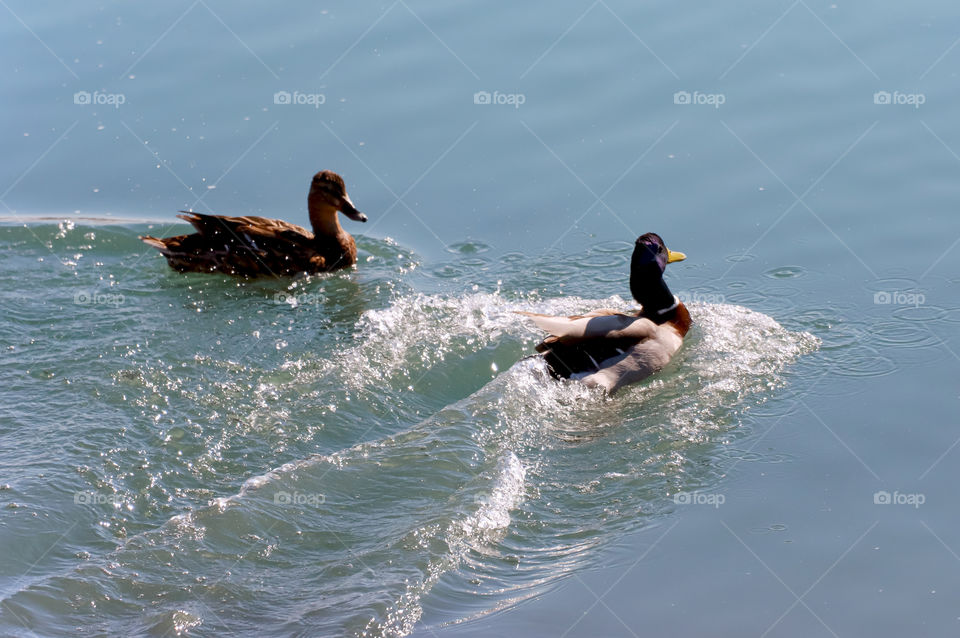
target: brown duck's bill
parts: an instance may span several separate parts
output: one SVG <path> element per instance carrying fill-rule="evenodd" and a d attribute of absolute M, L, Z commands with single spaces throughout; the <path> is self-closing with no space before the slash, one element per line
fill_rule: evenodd
<path fill-rule="evenodd" d="M 351 200 L 345 195 L 341 199 L 340 211 L 354 221 L 365 222 L 368 220 L 367 216 L 355 208 Z"/>

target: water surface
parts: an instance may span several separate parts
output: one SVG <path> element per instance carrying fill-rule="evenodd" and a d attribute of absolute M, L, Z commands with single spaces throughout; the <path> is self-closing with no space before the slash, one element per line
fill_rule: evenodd
<path fill-rule="evenodd" d="M 960 21 L 955 5 L 938 0 L 909 6 L 892 3 L 637 5 L 624 2 L 495 4 L 410 2 L 252 7 L 212 1 L 136 8 L 117 2 L 48 8 L 10 1 L 0 29 L 6 99 L 0 107 L 5 154 L 0 162 L 0 279 L 3 410 L 0 416 L 0 533 L 3 539 L 0 624 L 8 635 L 755 635 L 942 635 L 955 631 L 959 540 L 952 496 L 955 477 L 958 278 L 956 75 Z M 668 284 L 688 302 L 696 325 L 676 360 L 660 375 L 611 399 L 549 379 L 528 355 L 540 334 L 512 311 L 578 312 L 599 306 L 629 307 L 626 272 L 632 240 L 652 230 L 690 258 L 669 268 Z M 351 224 L 362 253 L 357 270 L 289 283 L 174 274 L 136 235 L 181 233 L 178 208 L 275 216 L 304 224 L 307 180 L 322 167 L 339 171 L 369 224 Z"/>

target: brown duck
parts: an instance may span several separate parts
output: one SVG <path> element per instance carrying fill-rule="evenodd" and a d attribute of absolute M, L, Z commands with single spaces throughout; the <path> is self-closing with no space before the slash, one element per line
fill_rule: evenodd
<path fill-rule="evenodd" d="M 357 253 L 354 238 L 340 227 L 338 210 L 354 221 L 366 222 L 368 217 L 355 208 L 346 192 L 343 178 L 331 171 L 322 171 L 314 175 L 308 197 L 308 211 L 313 233 L 303 227 L 280 220 L 253 216 L 234 217 L 186 212 L 177 216 L 191 223 L 198 232 L 191 234 L 165 238 L 141 236 L 141 240 L 159 250 L 172 268 L 182 272 L 215 272 L 252 277 L 265 275 L 290 276 L 300 273 L 320 273 L 346 268 L 356 263 Z"/>

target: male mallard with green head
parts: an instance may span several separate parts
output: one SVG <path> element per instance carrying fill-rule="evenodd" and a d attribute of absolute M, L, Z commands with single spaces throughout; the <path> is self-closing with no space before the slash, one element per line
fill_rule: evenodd
<path fill-rule="evenodd" d="M 365 222 L 368 218 L 356 208 L 347 195 L 343 179 L 333 171 L 322 171 L 314 175 L 308 197 L 309 217 L 313 231 L 281 220 L 252 216 L 237 217 L 203 214 L 184 211 L 178 217 L 192 223 L 197 233 L 160 239 L 152 236 L 141 236 L 142 241 L 160 250 L 172 268 L 182 272 L 215 272 L 252 277 L 261 275 L 288 276 L 304 273 L 326 272 L 348 267 L 356 263 L 357 252 L 354 238 L 339 225 L 338 210 L 354 221 Z"/>
<path fill-rule="evenodd" d="M 531 317 L 536 325 L 551 335 L 536 346 L 555 377 L 579 380 L 591 387 L 601 387 L 611 394 L 626 385 L 640 381 L 666 366 L 680 348 L 691 325 L 691 318 L 683 303 L 671 293 L 662 277 L 667 264 L 685 259 L 685 254 L 668 250 L 660 236 L 654 233 L 647 233 L 637 238 L 631 261 L 630 288 L 634 298 L 643 306 L 636 315 L 628 315 L 609 309 L 596 310 L 582 316 L 557 317 L 532 313 L 520 313 Z"/>

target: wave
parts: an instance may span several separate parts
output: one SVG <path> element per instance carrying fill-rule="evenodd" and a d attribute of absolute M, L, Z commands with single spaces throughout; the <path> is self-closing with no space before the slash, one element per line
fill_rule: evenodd
<path fill-rule="evenodd" d="M 788 365 L 820 344 L 811 334 L 786 330 L 770 317 L 735 305 L 690 304 L 695 328 L 668 369 L 612 399 L 576 383 L 553 381 L 538 358 L 518 360 L 541 335 L 516 310 L 561 314 L 626 304 L 620 297 L 547 299 L 494 292 L 460 295 L 403 294 L 387 307 L 362 312 L 349 345 L 318 360 L 306 355 L 286 359 L 262 391 L 273 397 L 298 394 L 309 404 L 350 411 L 348 398 L 365 403 L 355 414 L 392 414 L 405 426 L 386 434 L 381 424 L 368 424 L 365 442 L 287 462 L 245 481 L 241 488 L 126 540 L 103 560 L 90 560 L 73 573 L 30 586 L 7 598 L 3 604 L 28 617 L 38 608 L 58 609 L 68 625 L 92 621 L 83 606 L 59 601 L 65 591 L 81 591 L 77 598 L 112 612 L 100 629 L 109 633 L 183 631 L 201 623 L 202 631 L 262 631 L 269 625 L 278 636 L 298 632 L 402 637 L 418 623 L 442 624 L 485 613 L 534 595 L 597 557 L 596 549 L 669 513 L 672 493 L 719 480 L 720 469 L 702 460 L 716 457 L 747 409 L 761 403 L 786 382 Z M 450 402 L 440 389 L 431 404 L 428 381 L 442 387 L 457 375 L 480 378 L 473 393 Z"/>

